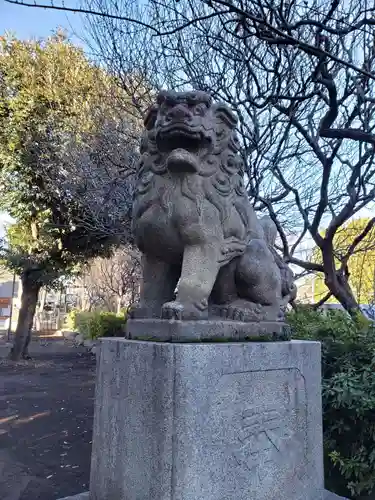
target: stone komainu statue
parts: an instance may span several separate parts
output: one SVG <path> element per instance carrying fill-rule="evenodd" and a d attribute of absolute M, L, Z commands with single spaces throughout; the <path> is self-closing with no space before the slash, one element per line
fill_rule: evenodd
<path fill-rule="evenodd" d="M 223 103 L 214 103 L 207 93 L 197 91 L 184 93 L 161 92 L 146 117 L 133 210 L 133 229 L 137 245 L 143 253 L 143 280 L 140 303 L 130 310 L 133 318 L 200 319 L 216 316 L 242 321 L 282 320 L 285 307 L 295 296 L 294 275 L 274 249 L 277 228 L 267 216 L 258 221 L 244 187 L 242 161 L 239 152 L 239 141 L 235 131 L 237 120 L 232 111 Z"/>

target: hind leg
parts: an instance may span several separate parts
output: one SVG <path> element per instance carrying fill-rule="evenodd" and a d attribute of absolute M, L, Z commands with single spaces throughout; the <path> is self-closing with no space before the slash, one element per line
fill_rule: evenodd
<path fill-rule="evenodd" d="M 213 301 L 212 308 L 212 313 L 231 320 L 248 322 L 271 321 L 280 321 L 283 317 L 281 302 L 281 276 L 273 256 L 264 240 L 252 240 L 248 246 L 243 256 L 233 261 L 220 272 L 212 296 Z"/>
<path fill-rule="evenodd" d="M 220 269 L 211 294 L 210 299 L 210 305 L 215 306 L 226 304 L 232 302 L 238 298 L 237 286 L 235 280 L 236 270 L 238 263 L 238 258 L 236 257 L 231 261 Z"/>
<path fill-rule="evenodd" d="M 255 303 L 268 306 L 279 305 L 281 301 L 281 297 L 282 283 L 280 271 L 276 264 L 273 256 L 266 243 L 262 240 L 252 240 L 248 246 L 243 256 L 239 260 L 236 272 L 236 277 L 239 296 Z"/>

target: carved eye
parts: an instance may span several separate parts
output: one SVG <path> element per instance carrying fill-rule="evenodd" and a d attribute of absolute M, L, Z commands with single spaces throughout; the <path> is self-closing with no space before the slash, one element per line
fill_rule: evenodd
<path fill-rule="evenodd" d="M 205 113 L 207 109 L 206 105 L 202 103 L 200 103 L 194 106 L 194 114 L 197 115 L 203 116 Z"/>

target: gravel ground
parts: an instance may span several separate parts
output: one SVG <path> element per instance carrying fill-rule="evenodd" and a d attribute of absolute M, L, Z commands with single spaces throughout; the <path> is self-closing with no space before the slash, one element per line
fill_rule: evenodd
<path fill-rule="evenodd" d="M 41 341 L 32 342 L 30 350 L 33 360 L 29 362 L 12 363 L 4 359 L 9 350 L 4 344 L 0 346 L 0 500 L 53 500 L 88 490 L 91 448 L 95 376 L 95 358 L 83 348 L 75 348 L 61 340 Z"/>

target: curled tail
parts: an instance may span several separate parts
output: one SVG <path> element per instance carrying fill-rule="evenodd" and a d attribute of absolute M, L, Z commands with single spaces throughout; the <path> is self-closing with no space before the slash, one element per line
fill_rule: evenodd
<path fill-rule="evenodd" d="M 297 297 L 297 288 L 294 282 L 294 273 L 283 259 L 277 252 L 275 248 L 275 244 L 277 236 L 277 228 L 275 224 L 269 216 L 265 216 L 258 220 L 264 232 L 264 238 L 270 249 L 273 255 L 280 272 L 282 280 L 282 295 L 284 304 L 286 305 Z"/>

